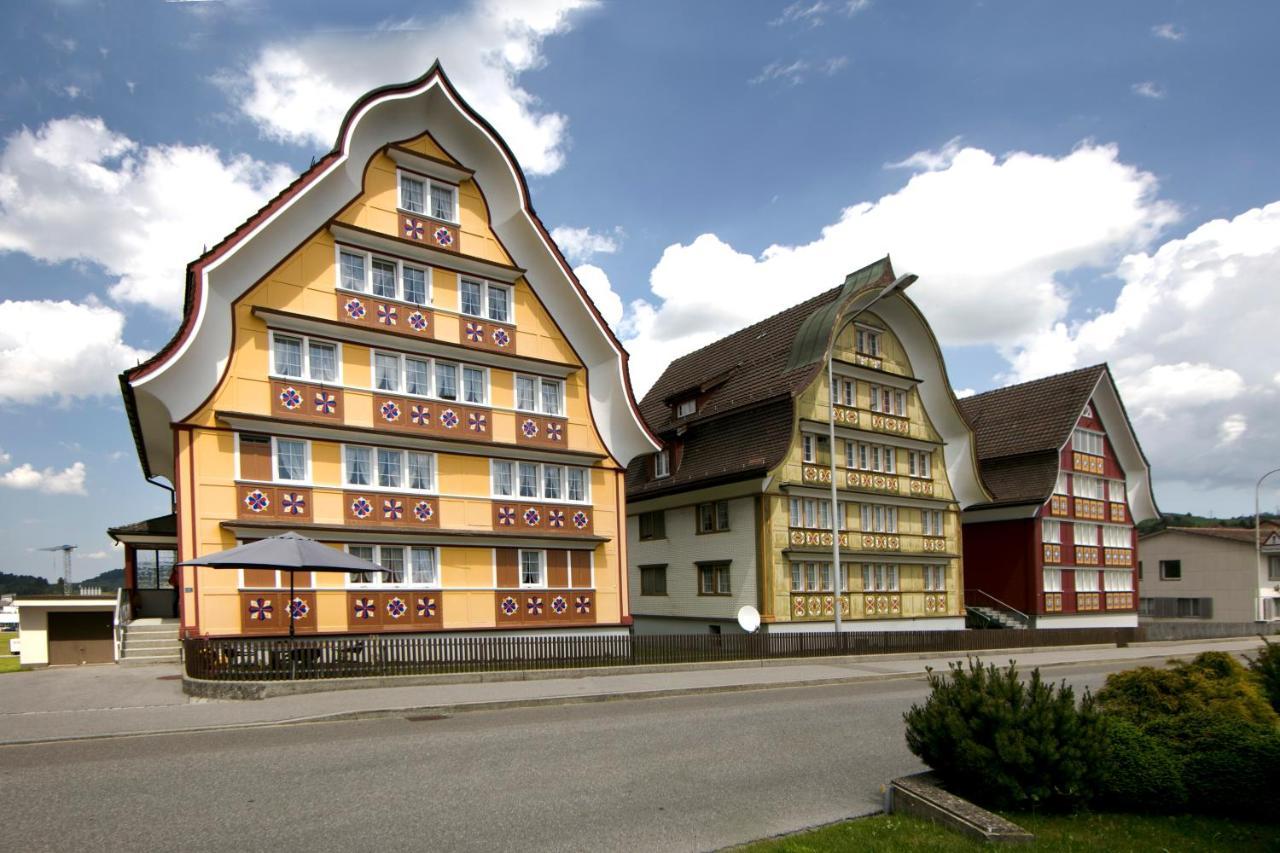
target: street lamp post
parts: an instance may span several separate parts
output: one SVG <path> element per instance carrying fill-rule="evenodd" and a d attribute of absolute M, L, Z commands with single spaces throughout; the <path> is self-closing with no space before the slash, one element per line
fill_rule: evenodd
<path fill-rule="evenodd" d="M 842 631 L 842 607 L 845 582 L 840 556 L 839 531 L 840 533 L 835 432 L 834 338 L 827 354 L 829 431 L 829 467 L 831 496 L 830 519 L 832 538 L 833 571 L 834 587 L 833 593 L 834 629 L 837 635 Z M 910 286 L 917 279 L 915 275 L 908 274 L 899 277 L 883 288 L 873 299 L 852 313 L 845 322 L 850 324 L 860 315 L 881 300 Z"/>
<path fill-rule="evenodd" d="M 1255 617 L 1258 622 L 1263 620 L 1261 593 L 1262 574 L 1263 566 L 1261 549 L 1260 522 L 1260 494 L 1263 481 L 1273 474 L 1280 473 L 1280 467 L 1264 473 L 1257 482 L 1255 489 L 1255 551 L 1257 567 L 1257 574 L 1255 588 Z"/>

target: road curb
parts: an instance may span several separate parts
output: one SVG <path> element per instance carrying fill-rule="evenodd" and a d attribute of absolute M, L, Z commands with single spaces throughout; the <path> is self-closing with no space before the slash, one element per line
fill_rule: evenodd
<path fill-rule="evenodd" d="M 791 681 L 716 685 L 554 696 L 446 704 L 422 705 L 335 712 L 282 719 L 167 729 L 74 735 L 0 741 L 0 748 L 76 742 L 81 741 L 187 734 L 353 721 L 415 715 L 455 715 L 474 712 L 574 705 L 732 693 L 887 682 L 926 678 L 923 672 L 864 674 L 815 679 L 799 679 Z M 1109 662 L 1121 664 L 1186 656 L 1172 651 Z M 1087 665 L 1090 660 L 1071 660 L 1037 664 L 1040 669 Z M 998 654 L 1007 651 L 1029 651 L 1025 649 L 984 651 L 982 655 Z M 975 653 L 957 654 L 956 661 Z"/>

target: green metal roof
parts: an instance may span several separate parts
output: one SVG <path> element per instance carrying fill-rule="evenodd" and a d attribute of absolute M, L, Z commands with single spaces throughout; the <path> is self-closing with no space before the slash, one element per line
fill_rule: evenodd
<path fill-rule="evenodd" d="M 872 289 L 874 285 L 894 278 L 890 257 L 886 256 L 848 275 L 839 293 L 835 299 L 809 316 L 801 326 L 796 336 L 786 368 L 787 372 L 814 363 L 824 358 L 837 327 L 837 320 L 847 312 L 860 310 L 874 300 L 878 291 Z"/>

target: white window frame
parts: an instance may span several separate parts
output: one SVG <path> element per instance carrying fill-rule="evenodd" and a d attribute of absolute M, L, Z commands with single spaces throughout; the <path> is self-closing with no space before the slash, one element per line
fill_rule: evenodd
<path fill-rule="evenodd" d="M 867 356 L 875 358 L 883 358 L 882 340 L 883 330 L 872 327 L 855 324 L 855 352 Z"/>
<path fill-rule="evenodd" d="M 1077 593 L 1082 592 L 1088 593 L 1101 592 L 1102 588 L 1101 577 L 1102 572 L 1095 568 L 1080 568 L 1075 570 L 1074 584 L 1074 588 Z M 1082 586 L 1082 579 L 1088 579 Z"/>
<path fill-rule="evenodd" d="M 1133 573 L 1129 570 L 1105 569 L 1103 573 L 1103 592 L 1133 592 Z"/>
<path fill-rule="evenodd" d="M 435 495 L 439 494 L 439 471 L 438 454 L 434 452 L 370 445 L 341 443 L 340 448 L 341 481 L 344 488 L 365 490 L 379 492 Z M 419 453 L 431 458 L 432 481 L 429 489 L 416 489 L 409 486 L 409 471 L 406 457 L 409 452 Z M 378 451 L 398 454 L 400 458 L 400 478 L 401 486 L 385 487 L 378 484 Z M 349 448 L 359 448 L 369 451 L 369 484 L 351 483 L 348 478 L 347 453 Z"/>
<path fill-rule="evenodd" d="M 397 542 L 395 543 L 351 543 L 344 545 L 344 549 L 349 555 L 353 546 L 358 548 L 365 547 L 372 549 L 372 561 L 382 566 L 381 557 L 383 547 L 403 549 L 405 560 L 403 574 L 404 580 L 399 583 L 387 582 L 387 575 L 380 573 L 371 573 L 372 581 L 364 582 L 357 580 L 358 574 L 347 574 L 346 587 L 351 589 L 368 590 L 426 589 L 438 590 L 443 588 L 442 581 L 443 570 L 440 560 L 440 550 L 438 546 L 428 546 Z M 436 583 L 412 583 L 412 554 L 414 550 L 429 551 L 434 553 Z"/>
<path fill-rule="evenodd" d="M 1069 479 L 1070 475 L 1064 471 L 1059 471 L 1055 484 L 1054 494 L 1065 495 L 1069 495 Z"/>
<path fill-rule="evenodd" d="M 479 277 L 459 275 L 458 283 L 458 300 L 457 311 L 460 316 L 501 323 L 505 325 L 515 325 L 515 315 L 514 286 L 502 283 L 493 282 Z M 481 314 L 470 314 L 463 311 L 462 296 L 462 286 L 464 282 L 481 285 Z M 499 320 L 490 316 L 488 294 L 490 288 L 500 288 L 507 292 L 508 317 L 504 320 Z"/>
<path fill-rule="evenodd" d="M 277 483 L 303 485 L 310 485 L 312 481 L 312 442 L 308 439 L 271 436 L 271 466 L 272 482 Z M 305 476 L 303 480 L 284 479 L 279 476 L 278 445 L 280 440 L 302 443 L 304 451 L 304 460 Z"/>
<path fill-rule="evenodd" d="M 307 382 L 331 386 L 343 385 L 343 342 L 325 338 L 314 338 L 308 335 L 268 330 L 269 373 L 271 378 L 289 382 Z M 302 375 L 297 377 L 284 374 L 277 369 L 275 344 L 277 336 L 300 341 L 302 353 Z M 335 346 L 336 378 L 329 380 L 313 378 L 311 361 L 311 346 L 313 342 L 318 344 Z"/>
<path fill-rule="evenodd" d="M 1073 478 L 1074 497 L 1100 501 L 1105 500 L 1106 494 L 1103 479 L 1095 476 L 1075 474 Z"/>
<path fill-rule="evenodd" d="M 1053 544 L 1061 544 L 1062 540 L 1061 535 L 1061 521 L 1053 519 L 1044 518 L 1042 521 L 1042 543 Z"/>
<path fill-rule="evenodd" d="M 1103 546 L 1109 548 L 1132 549 L 1131 527 L 1118 525 L 1105 524 L 1101 525 Z"/>
<path fill-rule="evenodd" d="M 816 441 L 813 435 L 807 434 L 802 435 L 802 461 L 807 464 L 816 464 Z"/>
<path fill-rule="evenodd" d="M 410 215 L 459 225 L 460 194 L 458 185 L 432 178 L 420 173 L 398 168 L 396 175 L 397 209 Z M 431 189 L 433 184 L 440 187 L 451 189 L 453 196 L 453 209 L 451 218 L 436 217 L 432 212 Z M 403 188 L 403 181 L 406 177 L 423 185 L 423 211 L 415 211 L 404 205 Z"/>
<path fill-rule="evenodd" d="M 932 479 L 932 451 L 908 450 L 908 477 L 920 479 Z"/>
<path fill-rule="evenodd" d="M 865 533 L 882 533 L 893 534 L 898 532 L 898 507 L 879 504 L 871 504 L 863 503 L 860 512 L 861 530 Z"/>
<path fill-rule="evenodd" d="M 1062 584 L 1062 569 L 1058 568 L 1044 568 L 1042 571 L 1042 583 L 1043 591 L 1047 593 L 1060 593 L 1063 591 Z"/>
<path fill-rule="evenodd" d="M 1089 430 L 1077 427 L 1073 432 L 1072 441 L 1072 447 L 1073 451 L 1096 456 L 1103 456 L 1105 447 L 1104 434 L 1093 430 Z M 1096 445 L 1097 450 L 1093 449 Z"/>
<path fill-rule="evenodd" d="M 853 378 L 836 374 L 835 378 L 836 386 L 835 384 L 834 400 L 835 404 L 851 408 L 856 406 L 857 381 Z"/>
<path fill-rule="evenodd" d="M 1108 501 L 1114 503 L 1127 503 L 1127 490 L 1125 481 L 1107 478 L 1105 482 L 1106 484 L 1106 493 Z"/>
<path fill-rule="evenodd" d="M 864 592 L 881 593 L 900 591 L 900 568 L 898 564 L 884 563 L 862 563 L 863 587 Z"/>
<path fill-rule="evenodd" d="M 923 535 L 939 537 L 945 536 L 945 531 L 946 521 L 943 512 L 940 510 L 925 509 L 921 511 L 921 523 Z"/>
<path fill-rule="evenodd" d="M 433 306 L 433 268 L 429 265 L 411 262 L 392 256 L 373 252 L 344 244 L 336 244 L 335 249 L 335 289 L 341 293 L 356 293 L 371 298 L 394 302 L 408 306 L 419 308 Z M 373 260 L 391 263 L 396 266 L 395 282 L 397 294 L 393 297 L 375 296 L 372 289 Z M 362 256 L 364 260 L 364 276 L 363 289 L 357 290 L 343 286 L 342 279 L 341 257 L 343 253 Z M 404 295 L 404 267 L 424 271 L 425 302 L 419 303 L 407 300 Z"/>
<path fill-rule="evenodd" d="M 517 411 L 545 415 L 555 417 L 566 417 L 566 388 L 563 380 L 525 373 L 515 373 L 513 381 L 513 409 Z M 534 404 L 533 408 L 521 406 L 518 391 L 519 384 L 522 379 L 534 382 Z M 551 412 L 546 410 L 544 404 L 543 385 L 553 385 L 558 387 L 559 412 Z"/>
<path fill-rule="evenodd" d="M 548 582 L 546 551 L 541 549 L 519 549 L 517 556 L 517 566 L 519 589 L 546 589 Z M 536 583 L 526 583 L 524 576 L 524 554 L 538 554 L 540 577 L 540 581 Z"/>
<path fill-rule="evenodd" d="M 689 398 L 678 403 L 676 409 L 676 417 L 687 417 L 696 413 L 697 409 L 697 402 L 696 398 Z"/>
<path fill-rule="evenodd" d="M 1077 546 L 1084 547 L 1097 547 L 1100 539 L 1100 533 L 1099 529 L 1101 525 L 1091 522 L 1074 522 L 1072 531 L 1073 535 L 1073 547 Z M 1081 537 L 1082 528 L 1087 530 L 1092 527 L 1093 531 L 1092 541 L 1082 542 Z"/>
<path fill-rule="evenodd" d="M 373 393 L 394 394 L 414 399 L 427 399 L 455 405 L 462 405 L 491 407 L 492 384 L 491 369 L 484 366 L 463 362 L 405 353 L 370 347 L 370 389 Z M 407 389 L 407 361 L 408 357 L 428 364 L 429 394 L 410 393 Z M 376 388 L 377 355 L 393 357 L 397 360 L 397 390 L 387 390 Z M 483 383 L 484 399 L 479 402 L 466 401 L 465 397 L 463 377 L 465 369 L 480 370 L 484 378 Z M 437 365 L 447 365 L 455 368 L 457 396 L 452 400 L 439 396 L 437 376 Z"/>
<path fill-rule="evenodd" d="M 947 588 L 947 566 L 943 564 L 924 564 L 923 569 L 923 587 L 926 592 L 945 592 Z"/>
<path fill-rule="evenodd" d="M 541 502 L 586 506 L 591 504 L 591 468 L 584 466 L 564 465 L 534 462 L 526 460 L 490 459 L 490 498 L 510 501 Z M 519 464 L 534 465 L 538 496 L 521 496 L 519 486 Z M 546 468 L 555 468 L 560 470 L 561 497 L 555 498 L 545 497 L 545 472 Z M 583 471 L 584 498 L 580 500 L 568 499 L 569 469 L 577 469 Z M 503 464 L 511 466 L 511 482 L 512 492 L 509 496 L 497 492 L 496 467 Z"/>
<path fill-rule="evenodd" d="M 669 451 L 666 449 L 662 449 L 655 454 L 654 467 L 654 479 L 666 478 L 670 476 L 670 462 Z"/>

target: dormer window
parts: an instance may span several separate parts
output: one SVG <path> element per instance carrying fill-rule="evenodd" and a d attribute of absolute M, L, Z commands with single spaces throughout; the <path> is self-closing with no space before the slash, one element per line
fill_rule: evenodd
<path fill-rule="evenodd" d="M 1082 418 L 1090 419 L 1094 417 L 1093 409 L 1090 403 L 1086 403 L 1083 409 L 1082 414 Z"/>
<path fill-rule="evenodd" d="M 872 357 L 881 357 L 881 331 L 860 327 L 855 332 L 855 348 L 858 353 Z"/>
<path fill-rule="evenodd" d="M 453 223 L 457 223 L 457 188 L 451 185 L 439 182 L 423 177 L 402 172 L 400 176 L 399 191 L 399 208 L 405 211 Z"/>
<path fill-rule="evenodd" d="M 697 402 L 695 397 L 678 402 L 676 410 L 676 416 L 681 418 L 693 415 L 697 409 Z"/>
<path fill-rule="evenodd" d="M 655 454 L 654 465 L 654 478 L 664 478 L 670 476 L 670 464 L 669 451 L 664 449 Z"/>

